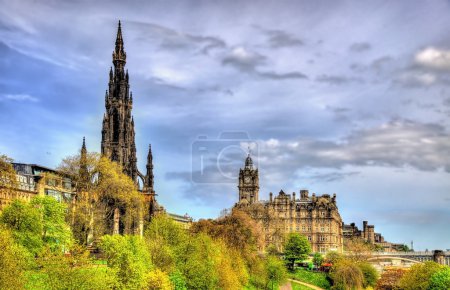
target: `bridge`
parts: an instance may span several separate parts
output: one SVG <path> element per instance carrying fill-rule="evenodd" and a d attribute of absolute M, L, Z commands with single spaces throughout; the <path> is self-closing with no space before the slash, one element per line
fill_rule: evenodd
<path fill-rule="evenodd" d="M 408 268 L 415 264 L 424 262 L 429 261 L 434 261 L 440 264 L 450 266 L 450 251 L 445 251 L 436 250 L 432 251 L 428 251 L 406 252 L 373 252 L 368 261 L 370 262 L 380 271 L 387 267 L 393 267 Z"/>

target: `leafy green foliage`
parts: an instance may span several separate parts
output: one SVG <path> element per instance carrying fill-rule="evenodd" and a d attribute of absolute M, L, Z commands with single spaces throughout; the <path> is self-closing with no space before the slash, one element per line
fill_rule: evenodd
<path fill-rule="evenodd" d="M 444 266 L 430 261 L 426 261 L 428 262 L 413 265 L 405 274 L 400 280 L 398 285 L 401 289 L 408 290 L 425 290 L 429 288 L 430 282 L 431 277 L 436 273 L 443 269 Z"/>
<path fill-rule="evenodd" d="M 26 255 L 23 248 L 15 244 L 14 240 L 9 230 L 5 229 L 4 227 L 0 227 L 0 289 L 22 289 L 24 284 L 24 272 Z"/>
<path fill-rule="evenodd" d="M 25 289 L 42 290 L 61 290 L 65 289 L 72 290 L 85 290 L 116 289 L 118 285 L 115 273 L 112 269 L 105 267 L 101 267 L 92 265 L 88 258 L 89 253 L 75 250 L 68 255 L 64 255 L 48 251 L 44 252 L 37 260 L 39 266 L 39 270 L 31 271 L 28 275 L 28 282 Z"/>
<path fill-rule="evenodd" d="M 318 253 L 314 253 L 313 258 L 313 262 L 316 267 L 320 267 L 322 264 L 324 260 L 324 256 L 323 258 L 322 254 Z"/>
<path fill-rule="evenodd" d="M 268 284 L 273 290 L 273 286 L 277 284 L 280 284 L 286 281 L 287 275 L 285 267 L 282 261 L 275 257 L 271 256 L 269 256 L 266 261 L 267 267 L 266 265 L 267 271 Z"/>
<path fill-rule="evenodd" d="M 147 277 L 147 285 L 146 289 L 153 290 L 170 290 L 172 289 L 172 285 L 168 275 L 164 272 L 156 268 L 156 269 L 150 271 Z"/>
<path fill-rule="evenodd" d="M 115 271 L 121 288 L 128 289 L 141 289 L 146 283 L 145 278 L 151 267 L 150 257 L 144 242 L 141 237 L 137 236 L 105 235 L 102 238 L 99 246 L 104 253 L 109 267 Z"/>
<path fill-rule="evenodd" d="M 334 264 L 338 262 L 344 258 L 344 256 L 342 254 L 335 251 L 331 251 L 327 252 L 324 260 L 328 263 Z"/>
<path fill-rule="evenodd" d="M 17 187 L 17 184 L 16 173 L 11 163 L 13 160 L 7 156 L 5 155 L 0 155 L 0 187 L 1 187 L 8 191 L 13 189 Z"/>
<path fill-rule="evenodd" d="M 62 251 L 70 247 L 72 240 L 71 230 L 65 221 L 65 216 L 67 209 L 66 204 L 58 202 L 55 198 L 48 196 L 39 197 L 32 198 L 30 205 L 38 210 L 41 224 L 42 224 L 42 240 L 44 244 L 54 251 Z"/>
<path fill-rule="evenodd" d="M 326 274 L 322 272 L 315 272 L 309 271 L 301 268 L 297 268 L 293 273 L 290 274 L 290 278 L 307 283 L 326 289 L 330 289 L 331 286 Z"/>
<path fill-rule="evenodd" d="M 430 280 L 429 289 L 434 290 L 446 289 L 450 289 L 450 267 L 446 267 L 432 275 Z"/>
<path fill-rule="evenodd" d="M 4 209 L 0 218 L 0 222 L 12 231 L 12 234 L 16 242 L 28 250 L 31 254 L 36 255 L 41 251 L 43 246 L 42 235 L 42 230 L 43 228 L 40 213 L 37 209 L 26 202 L 19 200 L 14 200 L 11 204 Z"/>
<path fill-rule="evenodd" d="M 360 269 L 362 273 L 364 278 L 363 285 L 365 287 L 374 287 L 376 284 L 379 277 L 379 275 L 376 269 L 370 263 L 366 262 L 362 262 L 357 264 L 358 268 Z"/>
<path fill-rule="evenodd" d="M 330 275 L 333 281 L 333 285 L 332 289 L 346 290 L 349 289 L 361 289 L 363 285 L 364 281 L 364 277 L 362 272 L 355 262 L 350 260 L 344 259 L 333 265 L 331 270 Z"/>
<path fill-rule="evenodd" d="M 293 271 L 294 267 L 295 260 L 302 260 L 306 259 L 311 251 L 311 247 L 306 237 L 296 233 L 289 234 L 286 242 L 284 246 L 284 251 L 285 259 L 290 262 L 290 267 Z"/>
<path fill-rule="evenodd" d="M 174 290 L 185 290 L 187 289 L 186 285 L 186 281 L 185 278 L 180 271 L 176 270 L 170 274 L 169 278 L 174 288 Z"/>

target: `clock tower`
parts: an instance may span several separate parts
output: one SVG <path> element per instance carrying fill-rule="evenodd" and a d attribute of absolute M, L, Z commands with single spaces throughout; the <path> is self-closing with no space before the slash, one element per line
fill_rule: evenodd
<path fill-rule="evenodd" d="M 259 198 L 259 182 L 258 169 L 253 167 L 253 163 L 252 159 L 249 153 L 245 161 L 245 165 L 244 169 L 240 169 L 239 176 L 239 183 L 238 187 L 239 191 L 239 204 L 244 205 L 253 203 L 258 202 Z"/>

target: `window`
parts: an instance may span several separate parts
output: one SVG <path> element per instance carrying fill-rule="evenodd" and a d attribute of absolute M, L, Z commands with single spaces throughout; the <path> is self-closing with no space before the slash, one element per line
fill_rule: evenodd
<path fill-rule="evenodd" d="M 308 241 L 312 241 L 312 237 L 310 236 L 308 236 Z"/>
<path fill-rule="evenodd" d="M 60 192 L 55 190 L 47 189 L 45 189 L 45 193 L 46 195 L 54 197 L 58 202 L 61 202 L 62 197 Z"/>

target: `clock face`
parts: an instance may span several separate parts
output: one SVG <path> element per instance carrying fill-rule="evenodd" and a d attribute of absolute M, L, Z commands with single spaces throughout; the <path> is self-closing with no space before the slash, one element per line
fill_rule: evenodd
<path fill-rule="evenodd" d="M 251 177 L 248 176 L 244 178 L 244 183 L 249 184 L 251 181 Z"/>

